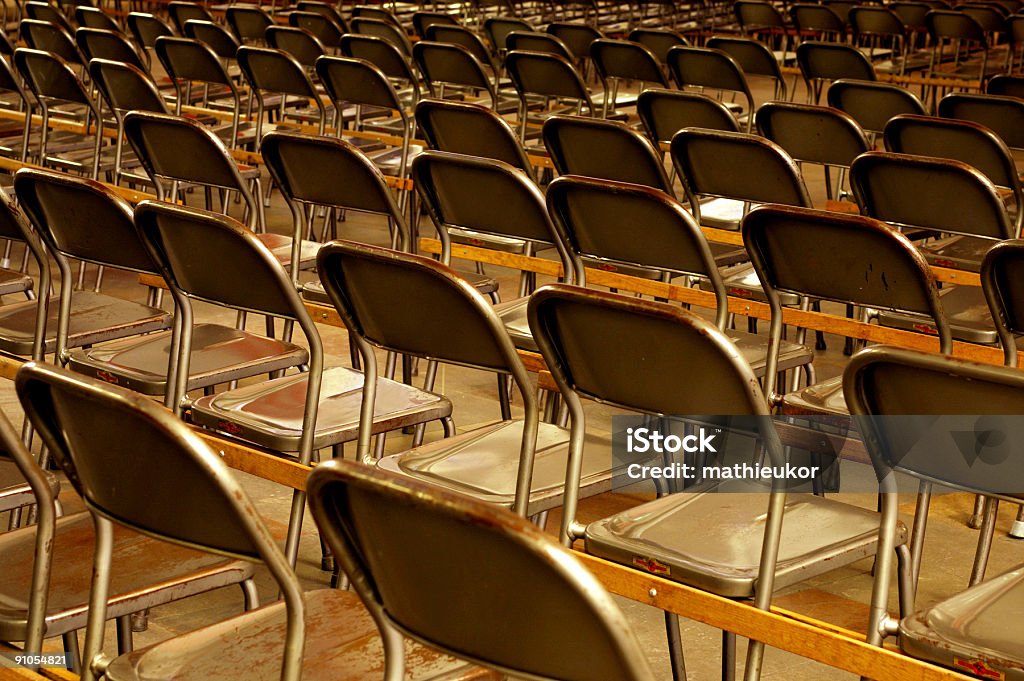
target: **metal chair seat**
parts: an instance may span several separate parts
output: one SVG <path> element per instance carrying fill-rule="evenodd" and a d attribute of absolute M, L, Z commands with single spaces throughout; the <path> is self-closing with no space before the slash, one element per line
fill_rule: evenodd
<path fill-rule="evenodd" d="M 308 352 L 301 347 L 284 341 L 216 324 L 199 324 L 194 327 L 187 390 L 194 390 L 308 363 Z M 149 395 L 163 395 L 166 389 L 166 378 L 171 341 L 171 331 L 148 335 L 143 340 L 131 339 L 73 351 L 70 356 L 69 366 L 73 371 L 95 377 Z"/>
<path fill-rule="evenodd" d="M 849 410 L 847 406 L 842 387 L 842 376 L 817 383 L 797 391 L 788 392 L 781 396 L 781 411 L 786 414 L 839 415 L 849 415 Z"/>
<path fill-rule="evenodd" d="M 118 526 L 114 530 L 114 566 L 107 617 L 113 619 L 188 596 L 239 583 L 251 577 L 254 569 L 251 563 L 212 555 L 154 540 L 134 531 Z M 91 513 L 84 512 L 57 519 L 46 621 L 46 635 L 53 636 L 83 628 L 87 621 L 90 585 L 87 576 L 91 574 L 95 534 Z M 24 640 L 28 604 L 36 545 L 36 529 L 31 527 L 0 534 L 0 555 L 4 556 L 5 568 L 0 574 L 0 639 L 14 641 Z"/>
<path fill-rule="evenodd" d="M 202 426 L 224 432 L 275 451 L 298 452 L 302 428 L 308 374 L 302 373 L 238 388 L 227 393 L 201 397 L 192 406 L 192 421 Z M 364 374 L 346 367 L 334 367 L 323 372 L 313 445 L 314 450 L 355 440 L 357 436 Z M 451 402 L 445 397 L 385 378 L 379 378 L 373 421 L 373 434 L 381 433 L 449 417 L 452 412 Z"/>
<path fill-rule="evenodd" d="M 615 562 L 640 568 L 666 578 L 731 598 L 751 598 L 754 594 L 765 529 L 765 493 L 736 492 L 673 494 L 633 508 L 589 525 L 585 537 L 587 552 Z M 787 500 L 776 571 L 775 588 L 781 588 L 874 554 L 878 536 L 879 513 L 810 494 L 791 494 Z M 900 524 L 896 543 L 906 542 L 906 529 Z"/>
<path fill-rule="evenodd" d="M 369 156 L 374 163 L 385 175 L 394 176 L 398 176 L 403 165 L 403 155 L 405 158 L 405 162 L 410 163 L 424 151 L 424 147 L 417 145 L 410 145 L 406 155 L 401 148 L 394 148 L 386 149 L 378 153 L 370 153 Z"/>
<path fill-rule="evenodd" d="M 972 343 L 991 345 L 998 344 L 999 339 L 992 316 L 982 289 L 975 286 L 946 286 L 940 292 L 940 299 L 950 325 L 951 333 L 955 339 Z M 878 318 L 879 324 L 883 326 L 935 334 L 937 332 L 934 326 L 912 315 L 889 311 L 881 311 Z"/>
<path fill-rule="evenodd" d="M 264 244 L 285 268 L 289 268 L 291 264 L 293 237 L 269 232 L 256 235 L 258 239 Z M 309 269 L 314 267 L 317 253 L 322 244 L 314 241 L 302 240 L 300 246 L 299 269 Z"/>
<path fill-rule="evenodd" d="M 985 254 L 993 245 L 993 240 L 966 236 L 955 236 L 943 240 L 921 245 L 920 248 L 927 261 L 931 264 L 939 266 L 978 272 Z"/>
<path fill-rule="evenodd" d="M 519 464 L 519 444 L 522 439 L 522 421 L 503 421 L 378 460 L 378 468 L 405 475 L 471 496 L 486 503 L 511 507 L 515 498 L 516 474 Z M 527 516 L 561 506 L 564 493 L 569 440 L 569 431 L 558 426 L 541 422 L 539 426 L 533 475 Z M 588 434 L 584 448 L 581 483 L 582 497 L 610 490 L 613 471 L 610 439 Z"/>
<path fill-rule="evenodd" d="M 525 252 L 527 247 L 527 241 L 498 235 L 484 234 L 464 229 L 450 228 L 449 234 L 453 243 L 475 246 L 504 252 L 521 254 Z"/>
<path fill-rule="evenodd" d="M 32 277 L 28 274 L 5 268 L 0 268 L 0 296 L 15 293 L 30 291 L 34 285 Z"/>
<path fill-rule="evenodd" d="M 768 337 L 736 330 L 727 330 L 726 334 L 738 349 L 746 362 L 750 365 L 755 376 L 760 377 L 764 375 L 767 363 Z M 780 343 L 778 371 L 784 371 L 808 365 L 812 362 L 814 354 L 812 349 L 808 346 L 784 340 Z"/>
<path fill-rule="evenodd" d="M 713 198 L 700 201 L 701 226 L 737 231 L 745 211 L 746 202 L 728 198 Z M 751 209 L 757 204 L 751 204 Z"/>
<path fill-rule="evenodd" d="M 1019 614 L 1024 606 L 1024 566 L 982 583 L 902 620 L 899 628 L 900 647 L 906 654 L 952 668 L 967 671 L 983 678 L 1017 679 L 1024 678 L 1024 638 L 1020 637 Z"/>
<path fill-rule="evenodd" d="M 22 475 L 12 461 L 0 459 L 0 513 L 24 506 L 37 503 L 34 494 Z M 46 480 L 55 497 L 59 493 L 60 483 L 57 477 L 51 472 L 45 471 Z"/>
<path fill-rule="evenodd" d="M 72 298 L 68 347 L 79 347 L 169 328 L 171 324 L 171 315 L 160 309 L 90 291 L 79 291 Z M 31 354 L 34 336 L 37 305 L 36 301 L 24 301 L 0 307 L 0 349 L 14 354 L 25 355 Z M 51 298 L 47 307 L 47 330 L 43 350 L 49 354 L 55 350 L 59 300 Z"/>
<path fill-rule="evenodd" d="M 723 281 L 729 295 L 763 302 L 767 302 L 767 297 L 752 265 L 748 263 L 727 272 L 723 272 Z M 800 305 L 800 295 L 786 292 L 780 292 L 780 299 L 783 305 L 794 307 Z M 713 291 L 709 281 L 701 281 L 701 290 Z"/>
<path fill-rule="evenodd" d="M 145 681 L 156 678 L 195 679 L 227 678 L 245 669 L 245 677 L 254 681 L 276 681 L 280 676 L 279 664 L 285 639 L 285 607 L 282 601 L 266 607 L 119 657 L 107 669 L 105 677 L 111 681 Z M 338 681 L 361 681 L 379 675 L 383 664 L 379 632 L 355 592 L 322 588 L 305 594 L 306 620 L 305 650 L 302 666 L 302 678 Z M 406 647 L 407 678 L 424 680 L 441 675 L 452 681 L 467 681 L 471 679 L 497 679 L 497 675 L 416 644 Z"/>
<path fill-rule="evenodd" d="M 495 311 L 512 339 L 513 344 L 517 349 L 540 352 L 530 329 L 527 318 L 527 307 L 529 300 L 527 296 L 510 301 L 495 306 Z"/>

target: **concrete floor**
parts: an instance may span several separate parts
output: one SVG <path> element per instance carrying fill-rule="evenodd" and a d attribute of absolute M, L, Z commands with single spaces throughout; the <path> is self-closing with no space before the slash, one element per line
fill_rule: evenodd
<path fill-rule="evenodd" d="M 969 576 L 977 533 L 964 525 L 973 501 L 964 494 L 939 495 L 933 503 L 917 605 L 925 606 L 965 587 Z M 857 631 L 864 630 L 871 587 L 870 560 L 864 560 L 777 593 L 775 604 Z M 242 602 L 238 589 L 230 588 L 152 610 L 147 631 L 136 634 L 136 646 L 149 644 L 241 612 Z M 455 405 L 455 420 L 461 430 L 499 417 L 493 376 L 461 368 L 442 367 L 435 389 L 449 397 Z M 706 626 L 683 621 L 683 634 L 689 678 L 695 681 L 719 678 L 720 633 Z M 618 599 L 660 678 L 669 678 L 662 612 L 634 602 Z M 850 675 L 781 651 L 768 650 L 764 678 L 796 681 L 854 678 Z M 239 474 L 269 524 L 283 535 L 291 496 L 289 491 L 266 481 Z M 1024 561 L 1024 543 L 1006 537 L 1015 509 L 1002 508 L 988 574 L 995 575 Z M 319 546 L 314 527 L 307 514 L 297 571 L 308 589 L 326 588 L 330 576 L 319 569 Z M 339 236 L 385 245 L 388 236 L 381 220 L 351 214 L 341 226 Z M 611 493 L 583 501 L 579 514 L 584 522 L 601 518 L 636 503 L 635 497 Z M 841 338 L 828 337 L 828 351 L 818 352 L 815 361 L 819 379 L 837 374 L 845 363 Z M 346 333 L 338 328 L 320 327 L 328 354 L 328 365 L 348 364 Z M 131 276 L 108 273 L 104 291 L 144 301 L 145 292 Z M 290 217 L 277 191 L 267 214 L 271 231 L 290 233 Z M 0 382 L 0 404 L 12 422 L 22 418 L 10 382 Z M 488 273 L 500 278 L 504 299 L 510 298 L 516 287 L 516 273 L 489 266 Z M 815 201 L 823 205 L 824 191 L 820 168 L 807 169 L 807 182 Z M 231 322 L 233 315 L 202 305 L 197 319 Z M 874 494 L 835 494 L 848 503 L 874 508 Z M 594 408 L 590 425 L 599 430 L 609 429 L 608 409 Z M 277 589 L 262 570 L 258 582 L 262 598 L 272 598 Z M 388 438 L 388 451 L 400 451 L 408 446 L 409 437 L 398 434 Z M 68 512 L 82 508 L 66 484 L 61 497 Z M 558 514 L 552 512 L 547 528 L 557 533 Z M 908 522 L 913 509 L 910 496 L 902 508 Z M 112 629 L 107 638 L 107 651 L 115 653 Z M 440 427 L 430 426 L 428 438 L 440 437 Z M 201 194 L 189 196 L 189 202 L 201 202 Z M 742 662 L 745 645 L 740 641 L 739 658 Z"/>

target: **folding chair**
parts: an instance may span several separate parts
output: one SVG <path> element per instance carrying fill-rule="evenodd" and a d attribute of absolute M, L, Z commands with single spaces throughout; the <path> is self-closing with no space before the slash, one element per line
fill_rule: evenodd
<path fill-rule="evenodd" d="M 336 554 L 340 556 L 355 590 L 385 631 L 401 631 L 436 648 L 511 675 L 613 681 L 649 681 L 653 677 L 627 622 L 598 582 L 538 528 L 501 510 L 405 477 L 389 476 L 346 461 L 334 461 L 318 467 L 309 480 L 312 512 Z M 372 556 L 351 538 L 372 535 L 376 538 Z M 502 588 L 466 591 L 466 582 L 482 580 Z M 508 600 L 507 593 L 518 586 L 535 597 Z M 537 621 L 559 621 L 565 624 L 552 631 L 537 626 Z M 485 566 L 473 566 L 482 547 L 487 547 Z M 430 574 L 431 590 L 423 589 L 424 574 Z M 507 645 L 512 630 L 516 645 Z M 579 613 L 566 621 L 565 612 Z"/>
<path fill-rule="evenodd" d="M 437 25 L 460 26 L 461 24 L 458 18 L 454 15 L 441 12 L 431 11 L 418 11 L 413 14 L 412 21 L 412 25 L 414 34 L 422 38 L 426 33 L 430 26 Z"/>
<path fill-rule="evenodd" d="M 340 445 L 357 437 L 364 374 L 343 366 L 324 371 L 321 339 L 290 278 L 268 249 L 249 231 L 232 219 L 197 209 L 156 202 L 143 202 L 136 210 L 136 222 L 154 255 L 183 315 L 182 336 L 178 351 L 174 407 L 179 413 L 185 405 L 185 377 L 190 373 L 192 300 L 211 302 L 235 310 L 273 316 L 298 325 L 309 349 L 308 371 L 278 377 L 191 400 L 190 416 L 193 423 L 276 452 L 293 452 L 302 465 L 310 465 L 317 450 Z M 445 398 L 373 375 L 365 380 L 378 382 L 382 398 L 372 414 L 374 434 L 433 420 L 448 422 L 452 404 Z M 188 265 L 197 252 L 224 254 L 227 249 L 244 279 L 223 278 L 215 268 L 199 271 Z M 294 493 L 285 552 L 293 565 L 297 554 L 305 494 Z"/>
<path fill-rule="evenodd" d="M 787 100 L 792 96 L 787 85 L 779 63 L 774 54 L 763 44 L 752 39 L 746 38 L 723 36 L 715 36 L 708 39 L 706 47 L 723 51 L 730 55 L 741 68 L 746 77 L 764 77 L 770 79 L 773 84 L 773 100 Z"/>
<path fill-rule="evenodd" d="M 1019 479 L 1020 458 L 1013 453 L 1001 460 L 973 466 L 974 461 L 952 447 L 934 446 L 925 457 L 908 450 L 909 439 L 952 428 L 947 420 L 951 405 L 959 405 L 981 418 L 1020 413 L 1024 384 L 1017 369 L 979 364 L 960 359 L 888 347 L 874 347 L 857 354 L 845 370 L 844 387 L 851 408 L 862 431 L 878 476 L 882 502 L 881 545 L 891 544 L 890 533 L 899 513 L 895 476 L 897 472 L 918 479 L 923 489 L 930 489 L 935 481 L 955 489 L 991 495 L 987 520 L 994 523 L 996 498 L 1019 503 L 1018 490 L 1009 488 L 1006 482 Z M 943 666 L 1002 676 L 1015 674 L 1024 663 L 1016 646 L 1015 621 L 1005 615 L 1020 606 L 1022 574 L 1019 568 L 979 584 L 982 574 L 974 574 L 971 587 L 923 610 L 915 610 L 913 599 L 902 609 L 900 621 L 888 615 L 889 562 L 881 546 L 876 567 L 868 641 L 880 646 L 885 635 L 899 634 L 899 645 L 905 653 Z M 928 504 L 919 505 L 915 521 L 927 517 Z M 934 418 L 897 418 L 909 412 Z M 884 427 L 895 419 L 901 424 L 897 429 Z"/>
<path fill-rule="evenodd" d="M 869 81 L 876 81 L 877 77 L 874 66 L 860 50 L 846 44 L 814 41 L 804 41 L 796 49 L 797 60 L 808 94 L 808 103 L 815 104 L 820 102 L 825 83 L 842 79 Z"/>
<path fill-rule="evenodd" d="M 591 56 L 604 89 L 602 118 L 607 118 L 621 106 L 636 106 L 636 96 L 619 99 L 619 87 L 626 81 L 638 81 L 637 90 L 641 93 L 648 86 L 670 87 L 658 57 L 643 44 L 627 41 L 606 39 L 602 38 L 594 41 L 590 46 Z"/>
<path fill-rule="evenodd" d="M 316 125 L 319 134 L 323 135 L 327 121 L 327 110 L 316 88 L 303 66 L 291 54 L 280 49 L 255 47 L 246 45 L 239 48 L 237 56 L 239 66 L 255 97 L 257 103 L 255 141 L 261 141 L 264 136 L 264 119 L 274 111 L 267 105 L 274 105 L 268 94 L 278 97 L 277 112 L 282 119 L 286 116 L 292 116 Z M 296 97 L 301 108 L 288 112 L 288 96 Z M 288 125 L 282 121 L 281 125 Z"/>
<path fill-rule="evenodd" d="M 571 111 L 580 116 L 584 110 L 592 117 L 598 114 L 590 94 L 579 73 L 568 59 L 555 54 L 511 51 L 506 55 L 505 68 L 516 89 L 520 101 L 519 112 L 519 128 L 520 138 L 525 141 L 527 137 L 528 115 L 531 105 L 531 97 L 540 96 L 545 102 L 567 100 L 574 102 Z"/>
<path fill-rule="evenodd" d="M 320 41 L 314 33 L 304 28 L 274 25 L 267 28 L 265 34 L 267 46 L 287 53 L 303 66 L 306 71 L 311 73 L 316 60 L 328 53 L 326 45 Z"/>
<path fill-rule="evenodd" d="M 500 109 L 497 90 L 490 76 L 485 72 L 483 64 L 466 48 L 457 44 L 426 41 L 419 41 L 413 49 L 413 59 L 423 77 L 431 96 L 440 99 L 444 99 L 446 86 L 453 86 L 457 93 L 467 88 L 474 97 L 477 91 L 482 91 L 490 101 L 490 106 L 496 110 Z"/>
<path fill-rule="evenodd" d="M 412 47 L 408 37 L 403 29 L 394 22 L 363 16 L 353 16 L 350 22 L 351 30 L 357 34 L 379 37 L 391 43 L 406 59 L 410 59 L 412 55 Z"/>
<path fill-rule="evenodd" d="M 940 100 L 937 111 L 940 117 L 971 121 L 985 126 L 998 134 L 1011 150 L 1024 149 L 1024 130 L 1020 127 L 1024 122 L 1024 101 L 1012 96 L 1005 96 L 986 94 L 952 93 Z"/>
<path fill-rule="evenodd" d="M 191 20 L 207 21 L 214 22 L 215 20 L 213 16 L 205 6 L 198 3 L 184 0 L 174 0 L 167 4 L 168 14 L 179 33 L 183 32 L 183 27 L 186 21 Z"/>
<path fill-rule="evenodd" d="M 414 106 L 420 97 L 420 90 L 419 79 L 413 72 L 409 60 L 391 43 L 381 37 L 366 35 L 347 34 L 342 36 L 340 47 L 340 51 L 343 56 L 352 57 L 366 60 L 378 67 L 388 78 L 401 82 L 403 87 L 408 89 L 408 95 L 403 95 L 410 100 L 410 105 Z"/>
<path fill-rule="evenodd" d="M 668 64 L 673 77 L 680 88 L 693 87 L 716 90 L 721 94 L 727 91 L 740 94 L 745 102 L 746 131 L 751 132 L 755 106 L 753 96 L 742 70 L 737 62 L 726 52 L 709 48 L 687 47 L 675 47 L 669 50 Z M 740 109 L 736 107 L 738 114 Z"/>
<path fill-rule="evenodd" d="M 266 29 L 274 24 L 273 16 L 260 7 L 235 4 L 227 7 L 225 14 L 227 24 L 240 44 L 263 43 Z"/>
<path fill-rule="evenodd" d="M 76 41 L 85 58 L 86 63 L 98 58 L 130 64 L 143 71 L 148 71 L 148 66 L 143 58 L 122 32 L 84 27 L 78 29 L 75 34 Z"/>
<path fill-rule="evenodd" d="M 570 412 L 572 452 L 560 538 L 564 545 L 583 538 L 588 553 L 730 598 L 753 599 L 755 607 L 768 609 L 774 590 L 873 554 L 877 540 L 878 514 L 820 497 L 800 494 L 797 513 L 787 505 L 786 486 L 777 483 L 746 494 L 716 493 L 715 483 L 687 493 L 671 494 L 584 526 L 578 519 L 575 493 L 580 475 L 579 463 L 588 452 L 584 439 L 587 429 L 583 398 L 653 416 L 741 414 L 763 444 L 766 460 L 777 466 L 785 457 L 770 417 L 769 407 L 748 365 L 726 336 L 713 323 L 673 305 L 562 285 L 542 287 L 531 299 L 528 318 L 541 350 Z M 674 677 L 685 678 L 684 664 L 676 616 L 665 613 Z M 751 640 L 747 652 L 746 680 L 759 679 L 764 646 Z M 723 673 L 734 668 L 734 635 L 724 632 Z M 679 390 L 678 385 L 703 385 L 705 390 Z"/>
<path fill-rule="evenodd" d="M 51 21 L 43 21 L 32 19 L 23 19 L 19 25 L 20 32 L 26 44 L 29 48 L 53 53 L 65 61 L 80 68 L 84 67 L 86 63 L 85 59 L 75 42 L 71 30 Z"/>
<path fill-rule="evenodd" d="M 862 128 L 851 116 L 839 110 L 827 107 L 783 102 L 767 102 L 758 109 L 756 117 L 757 129 L 763 136 L 779 145 L 798 163 L 812 163 L 824 166 L 826 193 L 827 199 L 843 199 L 845 195 L 845 174 L 855 158 L 872 149 Z M 831 168 L 838 170 L 834 190 L 830 175 Z"/>
<path fill-rule="evenodd" d="M 656 58 L 659 63 L 666 64 L 668 51 L 674 46 L 687 46 L 691 44 L 684 36 L 677 32 L 669 29 L 657 28 L 636 28 L 629 33 L 628 40 L 645 46 Z"/>
<path fill-rule="evenodd" d="M 325 589 L 303 595 L 299 582 L 248 496 L 215 451 L 166 410 L 129 391 L 33 363 L 19 371 L 17 386 L 22 403 L 85 500 L 90 511 L 59 520 L 51 582 L 58 586 L 67 568 L 77 569 L 75 593 L 84 599 L 75 618 L 83 625 L 88 615 L 83 679 L 137 680 L 146 676 L 154 664 L 162 666 L 173 655 L 176 674 L 193 679 L 260 676 L 268 673 L 287 681 L 313 678 L 353 680 L 402 667 L 402 654 L 391 647 L 384 659 L 366 649 L 381 645 L 375 625 L 354 594 Z M 193 633 L 111 659 L 102 654 L 104 621 L 126 611 L 232 583 L 261 562 L 283 592 L 284 601 Z M 478 670 L 457 671 L 460 663 L 417 646 L 411 652 L 427 672 L 452 673 L 455 679 L 481 678 Z M 83 546 L 96 544 L 95 558 L 89 550 L 67 551 L 67 536 L 76 533 Z M 111 495 L 107 477 L 129 482 L 128 487 Z M 44 591 L 34 591 L 34 605 L 43 603 Z M 91 588 L 86 588 L 82 575 L 95 574 Z M 33 611 L 34 632 L 45 624 Z M 109 432 L 124 433 L 123 441 L 110 441 Z M 35 584 L 45 583 L 45 570 L 38 569 Z M 246 596 L 255 598 L 255 588 L 247 580 Z M 63 595 L 51 586 L 51 603 Z M 143 442 L 148 456 L 137 456 Z M 25 554 L 26 571 L 32 560 Z M 146 579 L 136 576 L 147 569 Z"/>
<path fill-rule="evenodd" d="M 847 23 L 835 10 L 825 4 L 794 3 L 789 9 L 793 24 L 797 31 L 802 35 L 808 36 L 815 40 L 829 39 L 837 42 L 845 38 Z"/>
<path fill-rule="evenodd" d="M 894 84 L 854 80 L 840 79 L 832 82 L 827 94 L 828 106 L 847 112 L 867 132 L 871 134 L 872 140 L 882 133 L 887 122 L 893 117 L 900 114 L 926 115 L 925 106 L 918 97 L 909 91 Z"/>
<path fill-rule="evenodd" d="M 131 12 L 127 15 L 126 22 L 130 32 L 147 59 L 151 59 L 148 51 L 155 48 L 157 38 L 164 36 L 176 36 L 175 29 L 163 19 L 152 14 L 140 12 Z"/>
<path fill-rule="evenodd" d="M 321 45 L 329 50 L 336 50 L 340 45 L 341 37 L 346 31 L 329 16 L 317 12 L 307 11 L 294 11 L 288 14 L 289 25 L 307 31 L 315 37 Z"/>
<path fill-rule="evenodd" d="M 734 115 L 721 101 L 703 93 L 672 90 L 649 89 L 639 94 L 637 102 L 637 112 L 644 129 L 652 143 L 659 145 L 669 143 L 674 135 L 682 129 L 690 127 L 739 132 L 739 125 Z"/>

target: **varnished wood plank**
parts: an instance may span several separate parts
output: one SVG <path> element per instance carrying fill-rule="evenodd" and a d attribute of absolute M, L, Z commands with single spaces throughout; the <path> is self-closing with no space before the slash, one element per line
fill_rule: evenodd
<path fill-rule="evenodd" d="M 100 183 L 104 185 L 126 200 L 132 203 L 138 203 L 144 200 L 154 200 L 158 198 L 155 195 L 104 182 Z M 37 164 L 27 163 L 14 159 L 0 156 L 0 169 L 8 171 L 12 173 L 22 168 L 45 168 Z"/>

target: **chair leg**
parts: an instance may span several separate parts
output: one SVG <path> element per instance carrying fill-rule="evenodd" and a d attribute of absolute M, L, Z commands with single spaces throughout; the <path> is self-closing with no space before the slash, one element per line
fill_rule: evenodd
<path fill-rule="evenodd" d="M 244 600 L 243 607 L 245 611 L 254 610 L 260 606 L 260 602 L 257 588 L 253 579 L 249 578 L 240 583 L 240 587 L 242 591 Z"/>
<path fill-rule="evenodd" d="M 62 640 L 63 644 L 69 666 L 69 671 L 75 674 L 79 674 L 81 670 L 81 651 L 76 630 L 62 634 Z"/>
<path fill-rule="evenodd" d="M 1009 532 L 1009 536 L 1015 538 L 1024 538 L 1024 505 L 1019 505 L 1018 508 L 1016 518 Z"/>
<path fill-rule="evenodd" d="M 322 534 L 318 533 L 321 551 L 321 570 L 334 573 L 336 564 L 335 560 L 330 548 L 324 540 Z"/>
<path fill-rule="evenodd" d="M 500 373 L 497 378 L 500 408 L 502 420 L 511 420 L 511 406 L 509 394 L 510 385 L 508 376 Z"/>
<path fill-rule="evenodd" d="M 736 635 L 732 632 L 722 630 L 722 681 L 734 681 L 736 668 Z"/>
<path fill-rule="evenodd" d="M 685 681 L 687 677 L 678 615 L 668 612 L 664 612 L 668 645 L 669 657 L 671 668 L 673 681 Z"/>
<path fill-rule="evenodd" d="M 116 619 L 116 630 L 118 654 L 122 655 L 133 651 L 133 639 L 130 619 L 130 615 L 124 615 Z"/>
<path fill-rule="evenodd" d="M 974 506 L 971 516 L 966 524 L 972 529 L 978 529 L 981 527 L 983 519 L 984 498 L 980 495 L 975 495 Z"/>
<path fill-rule="evenodd" d="M 983 581 L 987 567 L 988 560 L 994 535 L 999 502 L 997 498 L 986 497 L 984 501 L 983 521 L 976 550 L 976 554 L 969 585 L 973 586 Z"/>
<path fill-rule="evenodd" d="M 306 498 L 305 493 L 297 490 L 293 494 L 292 505 L 290 513 L 288 530 L 285 549 L 285 554 L 287 559 L 293 568 L 296 564 L 301 532 L 301 526 L 305 508 Z"/>
<path fill-rule="evenodd" d="M 915 595 L 915 590 L 912 577 L 910 553 L 909 548 L 905 543 L 895 547 L 897 558 L 897 571 L 900 617 L 902 618 L 910 615 L 914 611 Z"/>

